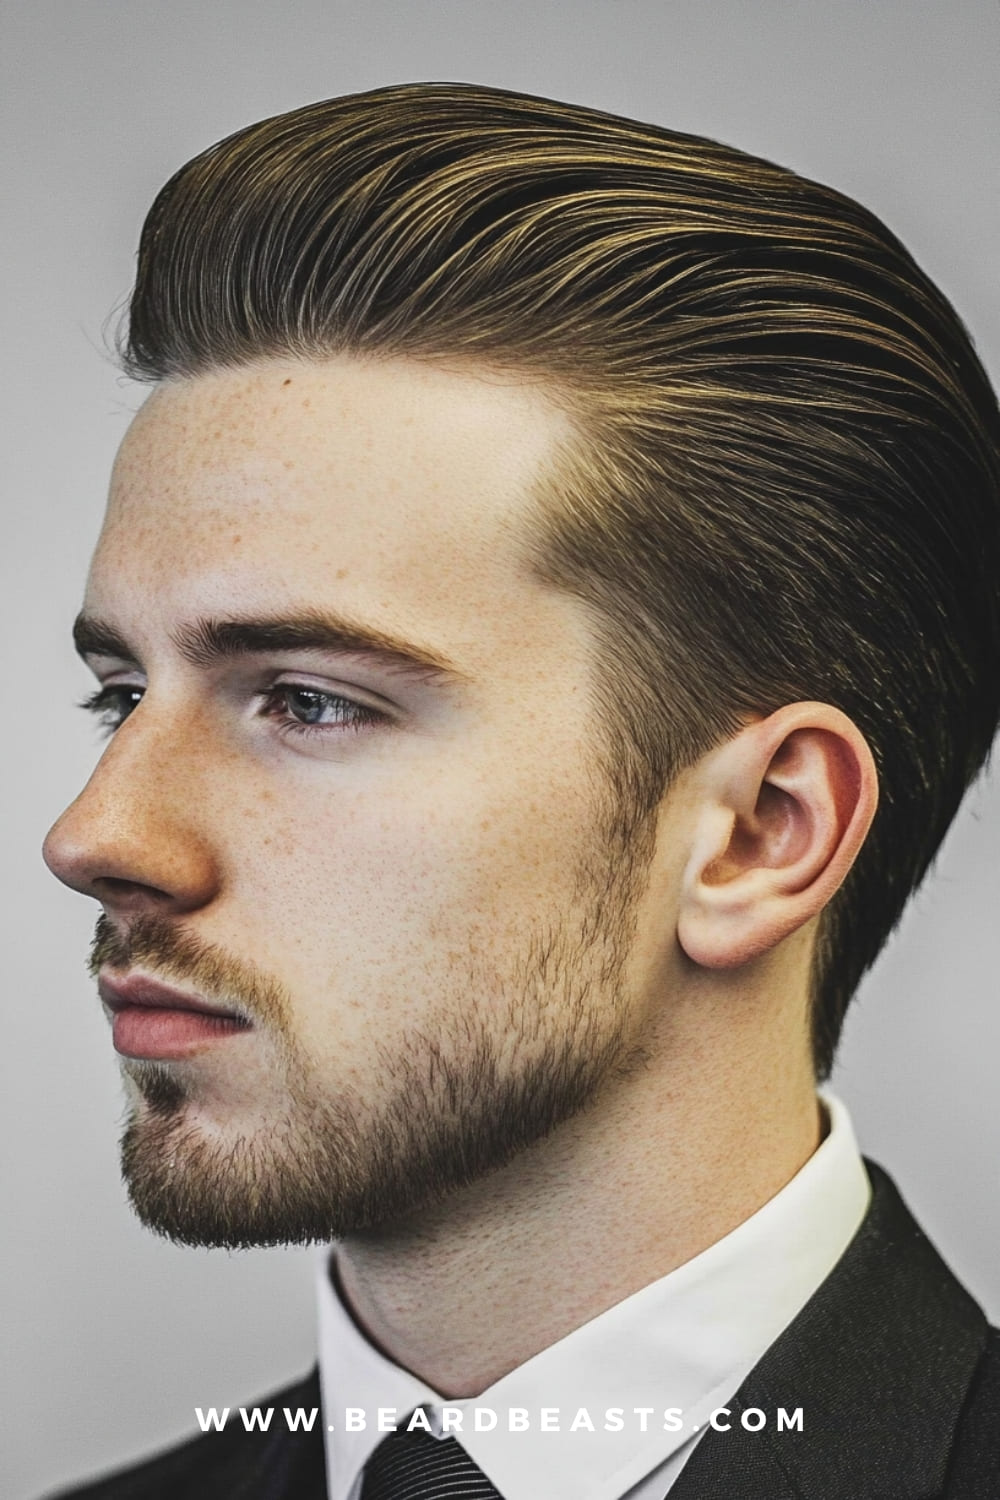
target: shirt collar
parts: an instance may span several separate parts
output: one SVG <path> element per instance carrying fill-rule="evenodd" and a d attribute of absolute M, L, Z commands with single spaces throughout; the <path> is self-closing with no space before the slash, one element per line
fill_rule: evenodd
<path fill-rule="evenodd" d="M 475 1398 L 451 1402 L 385 1356 L 366 1339 L 340 1301 L 327 1272 L 328 1255 L 325 1251 L 318 1280 L 320 1365 L 326 1435 L 329 1500 L 347 1500 L 364 1463 L 385 1434 L 379 1430 L 379 1409 L 392 1409 L 398 1422 L 418 1405 L 429 1411 L 433 1430 L 440 1432 L 442 1406 L 463 1411 L 460 1443 L 508 1500 L 534 1500 L 542 1473 L 548 1500 L 614 1500 L 689 1441 L 715 1407 L 732 1396 L 766 1349 L 796 1315 L 833 1268 L 857 1230 L 867 1208 L 871 1191 L 846 1107 L 830 1093 L 822 1095 L 831 1126 L 823 1142 L 795 1176 L 757 1212 L 714 1245 L 540 1352 Z M 509 1409 L 522 1407 L 528 1414 L 528 1430 L 509 1432 Z M 498 1414 L 493 1431 L 474 1431 L 476 1408 Z M 541 1408 L 559 1409 L 559 1432 L 541 1431 Z M 623 1431 L 604 1431 L 607 1410 L 620 1408 L 626 1417 Z M 681 1430 L 664 1430 L 663 1411 L 671 1407 L 684 1413 Z M 365 1413 L 364 1430 L 346 1431 L 347 1408 Z M 582 1407 L 596 1430 L 568 1430 Z M 643 1433 L 636 1409 L 653 1408 Z"/>

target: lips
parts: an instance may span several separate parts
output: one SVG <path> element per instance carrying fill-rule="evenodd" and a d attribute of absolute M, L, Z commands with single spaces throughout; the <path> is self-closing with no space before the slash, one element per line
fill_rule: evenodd
<path fill-rule="evenodd" d="M 250 1024 L 243 1016 L 194 995 L 180 991 L 146 976 L 138 975 L 114 978 L 102 971 L 98 980 L 98 993 L 112 1016 L 113 1046 L 123 1056 L 152 1060 L 176 1060 L 191 1057 L 226 1038 L 250 1029 Z"/>

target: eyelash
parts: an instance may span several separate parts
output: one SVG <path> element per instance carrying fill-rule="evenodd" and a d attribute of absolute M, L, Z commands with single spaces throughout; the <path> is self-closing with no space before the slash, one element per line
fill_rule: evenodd
<path fill-rule="evenodd" d="M 295 683 L 282 683 L 260 695 L 262 702 L 261 717 L 279 719 L 281 733 L 306 738 L 346 730 L 357 732 L 365 728 L 389 722 L 388 715 L 342 695 Z M 110 685 L 98 689 L 80 702 L 79 706 L 98 717 L 103 730 L 108 737 L 122 725 L 141 700 L 144 690 L 126 685 Z M 289 700 L 293 697 L 313 699 L 313 705 L 337 705 L 350 716 L 329 724 L 307 724 L 296 718 L 289 712 Z M 127 711 L 121 712 L 122 700 L 131 696 L 135 699 Z M 282 702 L 286 706 L 284 715 L 274 711 Z"/>

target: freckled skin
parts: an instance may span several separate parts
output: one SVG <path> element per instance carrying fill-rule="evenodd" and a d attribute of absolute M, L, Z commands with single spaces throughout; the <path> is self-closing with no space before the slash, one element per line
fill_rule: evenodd
<path fill-rule="evenodd" d="M 154 393 L 134 421 L 115 466 L 108 513 L 87 586 L 86 611 L 115 621 L 144 663 L 147 691 L 140 711 L 118 731 L 87 789 L 56 830 L 58 843 L 80 845 L 83 880 L 108 872 L 168 894 L 189 931 L 278 975 L 291 995 L 296 1040 L 333 1091 L 346 1081 L 376 1108 L 379 1084 L 370 1067 L 376 1041 L 440 1017 L 442 995 L 482 1008 L 489 996 L 467 994 L 469 960 L 505 973 L 527 921 L 558 923 L 576 898 L 577 871 L 594 838 L 587 639 L 576 607 L 532 580 L 517 553 L 518 528 L 533 475 L 566 429 L 562 415 L 531 389 L 420 370 L 329 366 L 296 370 L 294 381 L 271 366 L 165 385 Z M 361 620 L 434 645 L 469 677 L 468 692 L 455 702 L 407 687 L 400 697 L 413 725 L 391 738 L 366 732 L 305 753 L 270 737 L 251 740 L 218 708 L 218 682 L 180 660 L 168 637 L 177 623 L 201 614 L 278 613 L 329 605 Z M 266 1036 L 239 1040 L 240 1067 L 220 1049 L 189 1065 L 192 1120 L 220 1135 L 261 1131 L 282 1103 L 280 1074 L 269 1084 Z M 394 683 L 369 671 L 355 680 L 391 698 Z M 328 674 L 347 691 L 353 679 L 343 667 Z"/>
<path fill-rule="evenodd" d="M 458 1066 L 470 1016 L 513 1070 L 568 1027 L 574 991 L 588 1009 L 592 1043 L 620 1027 L 626 1046 L 644 1050 L 647 1065 L 632 1077 L 609 1077 L 601 1101 L 457 1199 L 398 1230 L 410 1270 L 403 1279 L 388 1237 L 349 1239 L 342 1252 L 346 1284 L 377 1335 L 446 1390 L 471 1389 L 708 1243 L 774 1192 L 815 1143 L 815 1110 L 799 1013 L 809 946 L 797 948 L 782 1002 L 736 1012 L 712 1001 L 676 945 L 677 916 L 695 806 L 682 781 L 665 799 L 649 876 L 637 891 L 629 945 L 611 981 L 589 953 L 548 993 L 532 991 L 525 1035 L 515 1035 L 510 1004 L 539 933 L 573 933 L 595 908 L 580 872 L 600 863 L 600 795 L 594 755 L 605 727 L 594 719 L 592 636 L 579 605 L 531 577 L 519 549 L 532 485 L 570 431 L 566 417 L 536 386 L 402 361 L 272 361 L 159 386 L 133 421 L 115 465 L 107 515 L 87 584 L 85 607 L 128 638 L 140 662 L 144 700 L 112 738 L 88 786 L 50 833 L 45 855 L 59 877 L 102 900 L 112 921 L 153 910 L 203 942 L 258 966 L 285 987 L 288 1029 L 311 1096 L 349 1105 L 362 1133 L 375 1131 L 395 1083 L 385 1059 L 445 1036 Z M 467 680 L 458 692 L 398 682 L 384 671 L 300 653 L 275 659 L 335 693 L 374 693 L 392 705 L 400 724 L 301 741 L 254 713 L 248 665 L 198 668 L 181 658 L 170 635 L 191 618 L 295 613 L 328 608 L 445 654 Z M 202 1143 L 263 1151 L 289 1106 L 288 1042 L 264 1024 L 173 1066 L 185 1089 L 184 1128 Z M 734 1164 L 745 1127 L 730 1107 L 740 1090 L 763 1124 L 759 1170 Z M 505 1335 L 486 1338 L 473 1310 L 500 1302 L 522 1310 Z M 420 1307 L 454 1308 L 450 1331 L 432 1330 Z M 644 1231 L 621 1249 L 623 1204 Z M 796 1102 L 772 1107 L 775 1078 Z M 105 662 L 103 670 L 131 683 L 137 674 Z M 471 1271 L 463 1292 L 453 1275 L 456 1263 Z M 418 1278 L 415 1233 L 427 1252 Z"/>

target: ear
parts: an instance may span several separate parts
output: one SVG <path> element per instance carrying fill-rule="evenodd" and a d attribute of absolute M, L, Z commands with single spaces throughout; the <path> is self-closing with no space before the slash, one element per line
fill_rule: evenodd
<path fill-rule="evenodd" d="M 692 788 L 696 797 L 691 854 L 683 876 L 677 935 L 686 955 L 697 964 L 712 969 L 738 967 L 768 951 L 819 913 L 843 882 L 864 841 L 877 805 L 877 772 L 866 740 L 843 712 L 823 703 L 795 703 L 749 725 L 696 764 Z"/>

